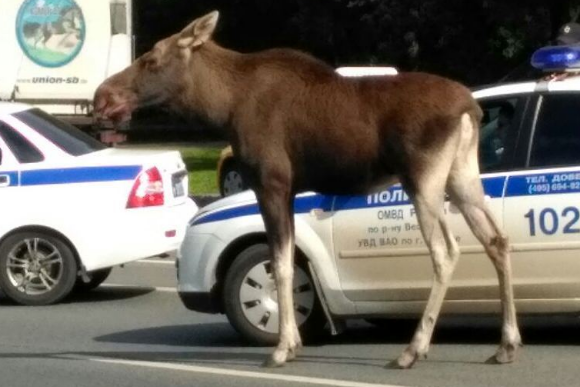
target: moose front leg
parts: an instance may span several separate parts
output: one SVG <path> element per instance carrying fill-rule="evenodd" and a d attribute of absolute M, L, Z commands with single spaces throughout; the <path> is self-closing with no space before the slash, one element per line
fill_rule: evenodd
<path fill-rule="evenodd" d="M 275 190 L 269 190 L 258 195 L 262 215 L 265 223 L 271 255 L 271 261 L 276 283 L 279 312 L 279 342 L 271 356 L 264 362 L 263 367 L 282 367 L 286 362 L 294 359 L 302 345 L 295 318 L 293 297 L 294 247 L 293 199 L 290 195 L 289 189 L 285 190 L 281 187 Z"/>
<path fill-rule="evenodd" d="M 294 242 L 292 238 L 288 236 L 278 242 L 274 242 L 271 247 L 274 273 L 277 286 L 279 314 L 279 341 L 277 346 L 273 353 L 264 363 L 264 367 L 278 367 L 284 365 L 286 361 L 292 361 L 296 356 L 297 352 L 302 346 L 301 341 L 296 322 L 294 310 L 294 304 L 292 288 L 293 280 L 293 250 L 291 246 Z"/>

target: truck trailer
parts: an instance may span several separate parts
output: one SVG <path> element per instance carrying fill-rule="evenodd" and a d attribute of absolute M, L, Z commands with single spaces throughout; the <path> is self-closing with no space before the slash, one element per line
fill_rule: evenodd
<path fill-rule="evenodd" d="M 103 80 L 129 66 L 134 58 L 134 39 L 132 21 L 132 0 L 1 0 L 0 8 L 0 100 L 24 102 L 38 107 L 77 126 L 90 127 L 94 125 L 92 114 L 94 91 Z M 115 143 L 120 138 L 105 130 L 104 135 Z"/>

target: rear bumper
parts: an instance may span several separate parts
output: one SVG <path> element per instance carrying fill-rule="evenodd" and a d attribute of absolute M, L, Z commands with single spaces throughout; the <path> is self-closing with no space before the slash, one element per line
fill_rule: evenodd
<path fill-rule="evenodd" d="M 188 198 L 185 202 L 179 205 L 168 207 L 133 209 L 126 210 L 125 214 L 117 218 L 106 227 L 91 231 L 100 236 L 100 240 L 107 241 L 95 249 L 94 240 L 92 245 L 86 245 L 84 240 L 79 243 L 79 255 L 83 264 L 89 271 L 118 265 L 176 250 L 178 249 L 184 238 L 188 222 L 199 209 L 194 201 Z"/>

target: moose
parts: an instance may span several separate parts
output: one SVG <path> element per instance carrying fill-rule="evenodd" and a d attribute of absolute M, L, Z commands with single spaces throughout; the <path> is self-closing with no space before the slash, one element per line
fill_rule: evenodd
<path fill-rule="evenodd" d="M 363 194 L 399 181 L 414 205 L 422 235 L 430 252 L 434 273 L 432 287 L 425 309 L 409 346 L 388 367 L 406 369 L 427 355 L 432 335 L 460 250 L 444 216 L 443 205 L 447 197 L 459 209 L 473 233 L 482 244 L 498 274 L 503 322 L 500 346 L 488 362 L 507 363 L 514 361 L 521 341 L 515 310 L 508 237 L 502 233 L 485 202 L 478 162 L 478 135 L 482 111 L 468 89 L 455 81 L 424 73 L 401 73 L 395 76 L 348 78 L 341 77 L 327 64 L 305 53 L 289 49 L 272 49 L 255 53 L 241 53 L 221 47 L 212 38 L 219 16 L 217 10 L 194 20 L 180 32 L 162 40 L 125 70 L 105 80 L 95 92 L 94 109 L 97 118 L 121 122 L 130 119 L 132 112 L 139 107 L 162 104 L 176 111 L 198 114 L 226 128 L 233 149 L 256 196 L 265 225 L 277 289 L 280 315 L 278 345 L 263 365 L 270 367 L 281 366 L 295 358 L 302 344 L 294 313 L 292 287 L 294 264 L 294 195 L 302 191 L 315 191 L 327 194 Z"/>

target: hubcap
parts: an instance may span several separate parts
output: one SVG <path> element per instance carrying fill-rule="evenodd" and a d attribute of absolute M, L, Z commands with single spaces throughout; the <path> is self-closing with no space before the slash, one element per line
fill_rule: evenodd
<path fill-rule="evenodd" d="M 224 177 L 224 181 L 223 185 L 224 195 L 227 196 L 241 192 L 244 188 L 243 183 L 243 179 L 240 173 L 236 171 L 228 171 Z"/>
<path fill-rule="evenodd" d="M 40 295 L 50 291 L 58 284 L 63 274 L 63 259 L 61 253 L 53 244 L 46 240 L 41 238 L 29 238 L 23 240 L 19 243 L 9 252 L 6 270 L 9 279 L 12 285 L 20 291 L 28 295 Z"/>
<path fill-rule="evenodd" d="M 271 270 L 269 261 L 264 261 L 252 268 L 247 274 L 243 280 L 240 290 L 240 298 L 243 314 L 250 323 L 257 328 L 265 332 L 277 334 L 279 330 L 279 320 L 278 297 L 273 271 Z M 315 298 L 314 289 L 310 279 L 307 274 L 302 268 L 295 266 L 294 280 L 293 285 L 294 307 L 297 322 L 298 326 L 302 325 L 310 315 L 314 306 Z"/>

